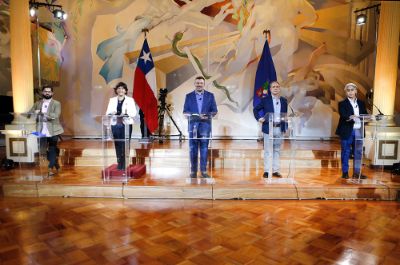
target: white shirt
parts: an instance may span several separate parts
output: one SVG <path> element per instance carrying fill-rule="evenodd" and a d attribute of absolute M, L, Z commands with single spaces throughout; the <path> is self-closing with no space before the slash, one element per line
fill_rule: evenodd
<path fill-rule="evenodd" d="M 352 99 L 348 98 L 348 99 L 351 104 L 353 108 L 353 111 L 355 116 L 359 116 L 359 108 L 357 103 L 357 99 Z M 359 118 L 355 118 L 354 121 L 355 122 L 353 126 L 353 129 L 360 129 L 361 127 L 361 122 Z"/>
<path fill-rule="evenodd" d="M 280 97 L 276 97 L 272 96 L 273 105 L 274 109 L 274 122 L 276 123 L 280 123 L 281 121 L 281 108 Z"/>
<path fill-rule="evenodd" d="M 43 114 L 47 114 L 48 110 L 51 100 L 52 99 L 43 99 L 43 101 L 41 111 Z M 42 124 L 42 128 L 41 133 L 47 137 L 49 137 L 51 136 L 48 129 L 48 125 L 45 119 L 43 119 Z"/>

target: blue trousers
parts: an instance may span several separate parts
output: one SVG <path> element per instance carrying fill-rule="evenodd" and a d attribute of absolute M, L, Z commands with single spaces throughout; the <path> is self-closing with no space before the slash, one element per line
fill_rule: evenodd
<path fill-rule="evenodd" d="M 191 167 L 191 171 L 192 173 L 196 173 L 198 169 L 198 154 L 200 148 L 200 171 L 202 172 L 206 172 L 207 170 L 208 147 L 209 141 L 208 139 L 207 139 L 190 139 L 189 141 L 190 155 Z"/>
<path fill-rule="evenodd" d="M 360 172 L 362 159 L 363 137 L 360 129 L 353 129 L 351 136 L 347 139 L 341 139 L 341 156 L 342 172 L 344 173 L 348 173 L 349 169 L 349 164 L 348 162 L 350 157 L 351 149 L 352 145 L 353 147 L 354 154 L 353 167 L 353 174 L 359 174 Z"/>
<path fill-rule="evenodd" d="M 193 122 L 189 127 L 189 146 L 190 152 L 191 172 L 196 173 L 198 169 L 198 154 L 200 150 L 200 172 L 207 172 L 207 167 L 208 149 L 211 126 L 208 122 Z"/>

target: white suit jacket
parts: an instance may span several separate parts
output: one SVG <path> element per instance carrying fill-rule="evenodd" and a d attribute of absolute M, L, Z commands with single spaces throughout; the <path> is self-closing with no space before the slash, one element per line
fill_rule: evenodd
<path fill-rule="evenodd" d="M 125 96 L 125 99 L 122 106 L 122 110 L 121 115 L 123 115 L 127 114 L 129 117 L 126 122 L 129 124 L 133 124 L 133 119 L 137 114 L 136 106 L 132 97 Z M 117 111 L 118 100 L 118 96 L 110 98 L 106 112 L 106 115 L 109 115 Z"/>

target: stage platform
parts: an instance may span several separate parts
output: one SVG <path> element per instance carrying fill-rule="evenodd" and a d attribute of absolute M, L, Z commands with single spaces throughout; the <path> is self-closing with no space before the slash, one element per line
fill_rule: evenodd
<path fill-rule="evenodd" d="M 137 139 L 131 141 L 133 162 L 139 164 L 146 163 L 147 171 L 143 178 L 130 180 L 126 183 L 119 181 L 102 181 L 101 172 L 104 166 L 102 144 L 99 140 L 79 140 L 73 139 L 60 142 L 62 170 L 59 174 L 49 178 L 46 175 L 46 167 L 23 165 L 0 173 L 0 182 L 4 196 L 38 197 L 51 196 L 74 197 L 128 198 L 227 199 L 355 199 L 398 200 L 400 196 L 400 177 L 392 175 L 389 170 L 382 170 L 369 166 L 367 160 L 364 161 L 364 174 L 370 178 L 366 183 L 354 183 L 341 179 L 340 160 L 340 147 L 338 141 L 297 141 L 293 160 L 288 159 L 294 150 L 289 143 L 284 143 L 281 158 L 282 168 L 288 168 L 287 163 L 295 163 L 292 167 L 294 178 L 290 182 L 284 177 L 290 173 L 282 170 L 283 179 L 273 179 L 273 183 L 267 182 L 263 179 L 263 143 L 255 140 L 213 140 L 210 151 L 211 173 L 214 181 L 190 180 L 189 174 L 188 141 L 171 140 L 163 143 L 140 144 Z M 114 162 L 109 157 L 108 162 Z"/>

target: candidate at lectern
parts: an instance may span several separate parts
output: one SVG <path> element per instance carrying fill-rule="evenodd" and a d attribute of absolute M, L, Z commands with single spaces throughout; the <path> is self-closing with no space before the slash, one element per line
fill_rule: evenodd
<path fill-rule="evenodd" d="M 211 178 L 207 173 L 207 160 L 209 139 L 211 135 L 212 123 L 212 117 L 218 113 L 216 102 L 213 93 L 209 92 L 204 89 L 205 85 L 205 79 L 201 76 L 196 77 L 194 82 L 195 90 L 192 92 L 186 95 L 183 112 L 188 118 L 189 141 L 190 155 L 191 169 L 190 178 L 197 178 L 198 164 L 198 154 L 200 149 L 200 172 L 202 178 Z"/>
<path fill-rule="evenodd" d="M 338 103 L 338 108 L 340 117 L 336 133 L 340 138 L 341 146 L 341 156 L 342 178 L 347 179 L 349 178 L 349 161 L 351 150 L 351 146 L 353 146 L 354 155 L 353 166 L 353 178 L 359 178 L 363 179 L 368 178 L 364 175 L 361 175 L 362 151 L 362 140 L 364 135 L 362 123 L 358 115 L 368 114 L 364 102 L 358 99 L 357 98 L 357 86 L 353 83 L 347 83 L 344 88 L 346 94 L 346 98 Z"/>
<path fill-rule="evenodd" d="M 285 133 L 287 129 L 287 124 L 282 117 L 286 117 L 288 105 L 286 98 L 280 96 L 281 88 L 279 82 L 273 80 L 270 84 L 270 95 L 263 97 L 258 105 L 254 107 L 253 112 L 254 116 L 258 122 L 262 123 L 262 130 L 264 138 L 264 172 L 263 177 L 267 179 L 270 173 L 269 170 L 269 166 L 271 162 L 269 156 L 268 144 L 271 137 L 269 134 L 270 132 L 268 116 L 269 114 L 273 114 L 272 130 L 274 139 L 273 142 L 272 167 L 272 176 L 278 177 L 282 177 L 279 171 L 280 169 L 280 151 L 282 142 L 281 137 L 282 133 Z"/>
<path fill-rule="evenodd" d="M 133 98 L 127 96 L 128 90 L 127 85 L 123 82 L 119 82 L 114 89 L 114 91 L 117 96 L 110 98 L 106 112 L 106 115 L 112 115 L 111 119 L 111 128 L 114 140 L 116 154 L 118 165 L 117 170 L 124 170 L 126 166 L 125 163 L 125 126 L 129 126 L 127 138 L 130 139 L 132 132 L 133 117 L 136 116 L 137 112 Z"/>
<path fill-rule="evenodd" d="M 63 128 L 60 122 L 61 109 L 61 105 L 59 101 L 53 99 L 54 90 L 52 86 L 43 86 L 42 91 L 42 99 L 36 102 L 35 102 L 33 106 L 29 112 L 38 114 L 38 120 L 41 121 L 37 123 L 37 129 L 40 134 L 46 139 L 47 143 L 47 160 L 49 161 L 48 168 L 48 176 L 51 176 L 59 172 L 60 166 L 58 161 L 57 154 L 59 151 L 57 144 L 59 136 L 64 132 Z M 53 170 L 57 170 L 54 172 Z"/>

